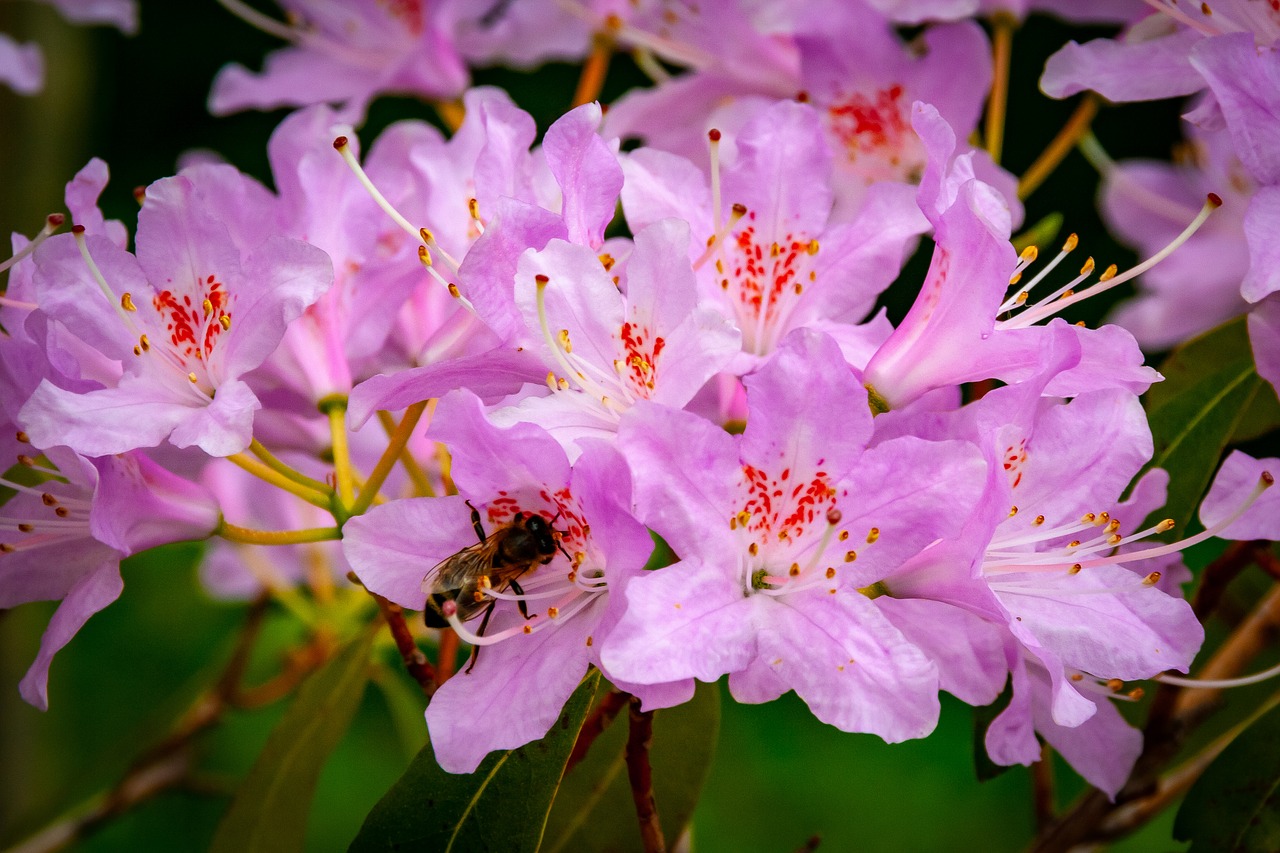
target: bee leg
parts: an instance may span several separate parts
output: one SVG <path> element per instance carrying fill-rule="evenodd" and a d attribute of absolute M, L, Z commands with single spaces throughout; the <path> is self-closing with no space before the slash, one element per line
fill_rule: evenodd
<path fill-rule="evenodd" d="M 471 509 L 471 521 L 473 528 L 482 544 L 486 542 L 487 536 L 482 525 L 481 518 L 479 511 L 473 506 L 469 500 L 465 500 L 465 504 Z"/>
<path fill-rule="evenodd" d="M 494 608 L 496 604 L 496 600 L 490 602 L 484 613 L 481 623 L 476 633 L 479 636 L 483 636 L 488 624 Z M 472 670 L 477 662 L 480 649 L 480 646 L 473 646 L 470 663 L 464 671 L 464 674 L 469 674 Z"/>
<path fill-rule="evenodd" d="M 523 597 L 525 593 L 515 580 L 511 580 L 508 585 L 515 591 L 517 595 L 522 596 L 518 601 L 518 607 L 522 616 L 528 621 L 529 615 L 526 602 Z"/>

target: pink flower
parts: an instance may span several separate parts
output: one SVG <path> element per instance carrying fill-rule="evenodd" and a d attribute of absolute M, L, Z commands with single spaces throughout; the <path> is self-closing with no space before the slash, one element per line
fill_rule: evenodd
<path fill-rule="evenodd" d="M 750 412 L 745 433 L 736 437 L 691 414 L 640 404 L 624 420 L 618 441 L 632 468 L 640 517 L 671 544 L 681 561 L 632 581 L 627 589 L 627 611 L 602 651 L 606 671 L 636 683 L 661 682 L 691 677 L 711 681 L 727 673 L 732 694 L 743 702 L 766 702 L 793 688 L 819 719 L 845 730 L 872 732 L 891 742 L 925 735 L 933 728 L 938 711 L 936 667 L 893 626 L 874 600 L 873 585 L 936 538 L 956 534 L 982 486 L 984 467 L 973 448 L 958 442 L 933 443 L 906 436 L 867 450 L 872 424 L 863 392 L 830 337 L 798 330 L 759 371 L 745 378 Z"/>
<path fill-rule="evenodd" d="M 206 167 L 149 186 L 139 221 L 136 258 L 106 238 L 81 233 L 52 238 L 36 252 L 35 288 L 40 311 L 63 326 L 92 350 L 125 366 L 117 382 L 95 390 L 70 390 L 46 378 L 20 413 L 19 422 L 39 446 L 67 445 L 86 455 L 105 455 L 169 441 L 180 448 L 195 445 L 212 455 L 229 455 L 249 446 L 257 398 L 240 377 L 260 364 L 278 344 L 287 326 L 332 283 L 332 267 L 322 252 L 312 246 L 272 234 L 269 193 L 227 167 Z M 72 353 L 51 353 L 51 358 L 72 358 Z"/>
<path fill-rule="evenodd" d="M 410 93 L 430 98 L 455 97 L 467 86 L 467 72 L 440 17 L 441 4 L 412 0 L 390 3 L 373 0 L 353 0 L 338 4 L 306 0 L 279 0 L 291 22 L 283 25 L 235 1 L 222 4 L 254 25 L 292 44 L 269 55 L 262 73 L 256 75 L 239 65 L 228 65 L 219 72 L 210 95 L 210 112 L 224 114 L 251 108 L 263 109 L 324 103 L 342 104 L 343 118 L 354 123 L 362 119 L 371 99 L 383 93 Z"/>
<path fill-rule="evenodd" d="M 626 586 L 640 572 L 653 547 L 646 529 L 629 514 L 631 483 L 625 462 L 610 446 L 592 441 L 572 467 L 562 449 L 542 429 L 527 423 L 499 429 L 485 419 L 479 400 L 465 391 L 441 400 L 429 434 L 449 446 L 458 496 L 392 501 L 346 523 L 343 552 L 368 588 L 408 608 L 423 609 L 427 594 L 458 595 L 458 590 L 432 587 L 433 569 L 464 548 L 477 546 L 467 500 L 480 511 L 484 531 L 490 536 L 517 518 L 539 517 L 554 532 L 555 544 L 544 562 L 534 562 L 510 584 L 497 582 L 474 589 L 486 603 L 465 620 L 456 603 L 448 600 L 436 615 L 479 648 L 474 664 L 447 681 L 434 696 L 425 713 L 437 761 L 449 772 L 470 773 L 490 750 L 515 748 L 545 735 L 590 665 L 600 665 L 600 645 L 618 619 Z M 692 683 L 634 687 L 616 680 L 616 684 L 641 696 L 648 708 L 685 702 L 692 694 Z"/>

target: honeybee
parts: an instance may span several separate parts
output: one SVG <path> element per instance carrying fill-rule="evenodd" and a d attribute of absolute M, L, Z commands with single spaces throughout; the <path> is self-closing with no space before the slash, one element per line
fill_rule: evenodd
<path fill-rule="evenodd" d="M 422 588 L 428 595 L 423 613 L 427 627 L 443 628 L 450 624 L 445 614 L 446 603 L 452 602 L 457 619 L 466 622 L 484 610 L 484 619 L 477 634 L 483 635 L 496 600 L 485 596 L 484 588 L 502 590 L 509 587 L 519 595 L 524 596 L 517 579 L 537 566 L 549 563 L 558 549 L 564 553 L 560 543 L 560 533 L 553 528 L 555 517 L 548 521 L 539 515 L 517 512 L 510 522 L 486 535 L 478 512 L 468 500 L 466 504 L 471 510 L 471 522 L 480 542 L 463 549 L 444 560 L 427 573 L 422 582 Z M 523 599 L 517 603 L 522 614 L 527 620 L 528 613 Z"/>

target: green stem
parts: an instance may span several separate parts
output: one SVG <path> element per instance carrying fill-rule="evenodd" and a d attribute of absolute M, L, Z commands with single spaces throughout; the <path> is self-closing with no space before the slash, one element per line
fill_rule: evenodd
<path fill-rule="evenodd" d="M 329 511 L 333 508 L 331 500 L 312 489 L 303 486 L 271 468 L 257 459 L 247 455 L 242 452 L 225 457 L 249 473 L 322 509 Z"/>
<path fill-rule="evenodd" d="M 388 445 L 361 489 L 358 496 L 350 508 L 350 515 L 359 515 L 368 509 L 407 444 L 427 405 L 427 401 L 422 401 L 409 407 L 391 436 Z"/>
<path fill-rule="evenodd" d="M 310 488 L 328 497 L 332 494 L 332 488 L 326 483 L 316 480 L 301 473 L 278 458 L 256 438 L 251 441 L 250 449 L 252 453 L 268 467 L 300 485 Z"/>
<path fill-rule="evenodd" d="M 267 545 L 286 545 L 337 540 L 341 538 L 341 530 L 337 527 L 313 528 L 283 531 L 265 531 L 241 527 L 227 522 L 223 518 L 214 533 L 219 536 L 230 541 L 252 544 Z"/>
<path fill-rule="evenodd" d="M 355 484 L 346 431 L 345 418 L 347 410 L 347 401 L 345 397 L 336 396 L 320 401 L 320 408 L 329 418 L 338 499 L 347 515 L 355 499 Z"/>

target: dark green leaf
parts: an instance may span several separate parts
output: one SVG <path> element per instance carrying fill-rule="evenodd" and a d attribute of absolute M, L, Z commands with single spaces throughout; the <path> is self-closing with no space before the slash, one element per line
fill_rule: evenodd
<path fill-rule="evenodd" d="M 612 725 L 595 740 L 586 758 L 565 777 L 549 818 L 542 853 L 592 853 L 596 851 L 639 851 L 643 850 L 626 770 L 624 750 L 628 726 L 625 708 Z M 655 799 L 669 850 L 689 822 L 711 765 L 718 734 L 720 715 L 720 692 L 715 684 L 699 684 L 694 699 L 687 704 L 655 712 L 651 759 Z"/>
<path fill-rule="evenodd" d="M 214 853 L 245 853 L 302 850 L 308 813 L 319 776 L 327 759 L 349 727 L 360 703 L 369 674 L 369 655 L 375 633 L 368 631 L 350 643 L 322 668 L 307 679 L 271 734 L 215 833 L 210 850 Z"/>
<path fill-rule="evenodd" d="M 599 684 L 599 672 L 592 671 L 567 702 L 558 722 L 544 739 L 512 751 L 491 753 L 471 775 L 450 774 L 439 768 L 429 743 L 415 758 L 408 769 L 374 807 L 349 849 L 350 853 L 369 851 L 439 851 L 443 853 L 469 853 L 473 851 L 536 851 L 567 760 Z"/>
<path fill-rule="evenodd" d="M 1174 837 L 1192 843 L 1191 851 L 1272 852 L 1280 849 L 1280 707 L 1263 716 L 1233 741 L 1194 784 L 1178 812 L 1174 827 Z"/>
<path fill-rule="evenodd" d="M 1175 520 L 1176 529 L 1189 534 L 1195 521 L 1197 507 L 1217 468 L 1223 450 L 1250 424 L 1249 414 L 1256 406 L 1259 418 L 1265 418 L 1266 395 L 1273 394 L 1268 384 L 1256 374 L 1242 319 L 1224 325 L 1193 340 L 1174 352 L 1160 367 L 1167 380 L 1154 386 L 1147 396 L 1148 413 L 1155 444 L 1155 455 L 1149 467 L 1161 467 L 1171 474 L 1167 506 L 1147 521 L 1151 524 L 1166 516 Z"/>
<path fill-rule="evenodd" d="M 981 782 L 986 782 L 1001 775 L 1010 769 L 1010 765 L 1000 765 L 991 760 L 986 749 L 985 740 L 988 728 L 994 720 L 1008 705 L 1012 697 L 1012 682 L 1007 680 L 1004 690 L 991 704 L 984 706 L 974 706 L 973 711 L 973 757 L 976 777 Z"/>

